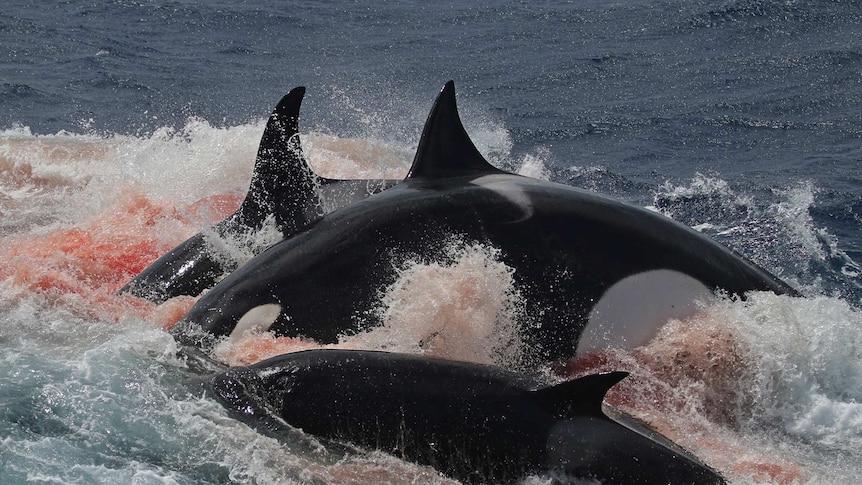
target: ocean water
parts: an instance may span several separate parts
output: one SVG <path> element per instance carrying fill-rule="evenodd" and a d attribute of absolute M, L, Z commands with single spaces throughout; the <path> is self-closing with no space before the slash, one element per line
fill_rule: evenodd
<path fill-rule="evenodd" d="M 318 172 L 344 177 L 404 176 L 435 94 L 446 80 L 455 79 L 464 125 L 488 159 L 502 168 L 593 190 L 663 213 L 722 241 L 801 289 L 802 299 L 755 293 L 744 301 L 725 297 L 704 305 L 698 318 L 669 322 L 647 347 L 611 353 L 561 373 L 614 368 L 633 372 L 609 397 L 608 402 L 640 417 L 721 471 L 733 483 L 853 483 L 862 473 L 862 182 L 862 3 L 855 1 L 776 1 L 484 2 L 480 7 L 454 2 L 208 2 L 122 0 L 5 5 L 0 11 L 0 377 L 0 483 L 446 483 L 437 473 L 378 452 L 334 450 L 297 430 L 293 440 L 277 442 L 234 420 L 199 389 L 166 330 L 194 301 L 181 297 L 157 306 L 113 293 L 151 261 L 193 233 L 230 213 L 244 193 L 266 117 L 282 95 L 298 84 L 308 88 L 300 119 L 304 147 Z M 399 262 L 403 277 L 380 300 L 388 323 L 373 333 L 340 342 L 340 346 L 417 351 L 430 334 L 438 337 L 435 355 L 486 361 L 500 358 L 487 352 L 493 329 L 519 319 L 519 294 L 494 249 L 454 243 L 446 262 Z M 316 344 L 257 335 L 218 348 L 215 357 L 230 365 Z"/>

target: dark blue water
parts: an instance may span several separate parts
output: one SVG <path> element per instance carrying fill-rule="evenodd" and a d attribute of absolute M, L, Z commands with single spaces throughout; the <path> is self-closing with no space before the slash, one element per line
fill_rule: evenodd
<path fill-rule="evenodd" d="M 85 187 L 104 170 L 106 185 L 128 181 L 136 162 L 145 167 L 170 158 L 149 145 L 155 140 L 206 146 L 195 163 L 166 170 L 176 179 L 202 169 L 208 157 L 237 139 L 224 130 L 256 127 L 288 89 L 301 84 L 309 89 L 301 112 L 304 131 L 374 140 L 409 150 L 414 146 L 434 96 L 445 81 L 454 78 L 466 127 L 494 162 L 513 169 L 525 160 L 539 160 L 549 179 L 588 188 L 655 209 L 706 232 L 801 288 L 810 300 L 800 311 L 800 325 L 823 319 L 833 345 L 843 344 L 840 366 L 823 346 L 772 348 L 764 353 L 811 355 L 799 372 L 829 375 L 804 384 L 797 418 L 775 417 L 776 449 L 802 441 L 799 460 L 816 468 L 812 481 L 857 475 L 862 466 L 858 459 L 835 477 L 825 472 L 833 454 L 862 451 L 862 412 L 854 405 L 862 396 L 862 347 L 857 347 L 862 286 L 862 108 L 862 2 L 743 0 L 734 1 L 522 2 L 490 1 L 474 6 L 458 2 L 199 2 L 161 1 L 22 2 L 0 8 L 0 141 L 79 135 L 98 140 L 138 140 L 143 155 L 121 159 L 125 172 L 98 169 L 74 187 Z M 18 231 L 38 231 L 40 224 L 73 223 L 33 192 L 22 195 L 5 186 L 0 201 L 31 197 L 27 205 L 0 204 L 2 218 Z M 0 476 L 48 482 L 55 465 L 22 466 L 26 452 L 0 459 Z M 41 305 L 16 299 L 0 306 L 5 326 L 24 319 L 30 332 L 44 324 Z M 8 358 L 20 363 L 27 332 L 0 327 Z M 184 475 L 165 472 L 175 465 L 160 465 L 145 472 L 140 483 L 185 483 Z M 801 419 L 821 394 L 839 426 Z M 8 422 L 0 446 L 19 446 L 28 438 Z M 267 482 L 271 477 L 253 466 L 241 472 L 221 464 L 250 481 Z M 0 152 L 0 177 L 15 170 L 13 156 Z M 786 409 L 779 391 L 770 410 Z M 189 128 L 195 119 L 207 124 L 203 133 Z M 243 138 L 253 150 L 257 131 Z M 218 462 L 220 445 L 208 449 Z M 45 379 L 84 381 L 63 375 Z M 111 339 L 92 328 L 99 342 Z M 72 474 L 56 481 L 77 482 Z M 119 469 L 135 469 L 120 459 Z M 118 409 L 132 411 L 134 402 Z"/>

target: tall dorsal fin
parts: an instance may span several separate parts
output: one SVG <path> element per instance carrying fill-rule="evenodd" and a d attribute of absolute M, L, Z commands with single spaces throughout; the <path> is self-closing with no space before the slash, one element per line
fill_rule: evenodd
<path fill-rule="evenodd" d="M 454 81 L 449 81 L 443 87 L 434 104 L 428 117 L 410 170 L 406 178 L 442 178 L 477 173 L 500 173 L 501 171 L 490 165 L 477 149 L 466 132 L 458 114 L 455 97 Z"/>
<path fill-rule="evenodd" d="M 536 399 L 557 416 L 561 418 L 572 417 L 576 415 L 603 415 L 601 408 L 602 402 L 609 389 L 626 377 L 629 373 L 618 371 L 585 376 L 577 379 L 538 389 L 534 392 Z"/>
<path fill-rule="evenodd" d="M 305 87 L 296 87 L 283 97 L 270 116 L 261 139 L 248 193 L 239 211 L 244 223 L 251 227 L 257 227 L 269 214 L 273 214 L 279 227 L 284 233 L 293 234 L 321 216 L 321 206 L 317 190 L 318 178 L 308 164 L 303 155 L 298 134 L 299 109 L 305 92 Z"/>

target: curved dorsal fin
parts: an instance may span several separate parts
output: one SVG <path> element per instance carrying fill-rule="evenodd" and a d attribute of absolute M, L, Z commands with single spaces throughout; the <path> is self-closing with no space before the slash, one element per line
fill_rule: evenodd
<path fill-rule="evenodd" d="M 455 96 L 454 81 L 449 81 L 443 87 L 434 104 L 428 117 L 410 170 L 406 178 L 442 178 L 477 173 L 500 173 L 501 171 L 490 165 L 477 149 L 465 131 L 457 111 Z"/>
<path fill-rule="evenodd" d="M 628 376 L 627 372 L 618 371 L 584 376 L 577 379 L 538 389 L 533 392 L 540 403 L 557 416 L 561 418 L 566 418 L 578 415 L 603 415 L 601 408 L 602 402 L 608 390 L 623 379 Z"/>
<path fill-rule="evenodd" d="M 296 87 L 283 97 L 270 116 L 261 139 L 249 189 L 245 199 L 239 211 L 244 223 L 251 227 L 257 227 L 269 214 L 273 214 L 278 225 L 282 232 L 291 234 L 296 232 L 321 216 L 319 195 L 317 191 L 318 177 L 311 169 L 303 155 L 298 134 L 299 109 L 305 92 L 305 87 Z"/>

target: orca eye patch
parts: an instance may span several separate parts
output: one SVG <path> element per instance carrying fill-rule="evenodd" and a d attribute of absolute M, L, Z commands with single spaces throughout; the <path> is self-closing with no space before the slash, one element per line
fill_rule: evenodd
<path fill-rule="evenodd" d="M 711 301 L 715 298 L 714 293 L 701 282 L 690 276 L 677 271 L 663 269 L 648 271 L 632 275 L 619 281 L 607 289 L 591 311 L 587 324 L 578 342 L 577 355 L 582 356 L 592 351 L 608 348 L 630 349 L 648 343 L 669 319 L 683 319 L 696 315 L 700 310 L 700 305 Z"/>
<path fill-rule="evenodd" d="M 230 335 L 230 339 L 234 340 L 238 339 L 244 334 L 249 331 L 260 331 L 264 332 L 268 330 L 281 314 L 282 306 L 276 303 L 268 303 L 254 307 L 245 313 L 239 320 Z"/>

